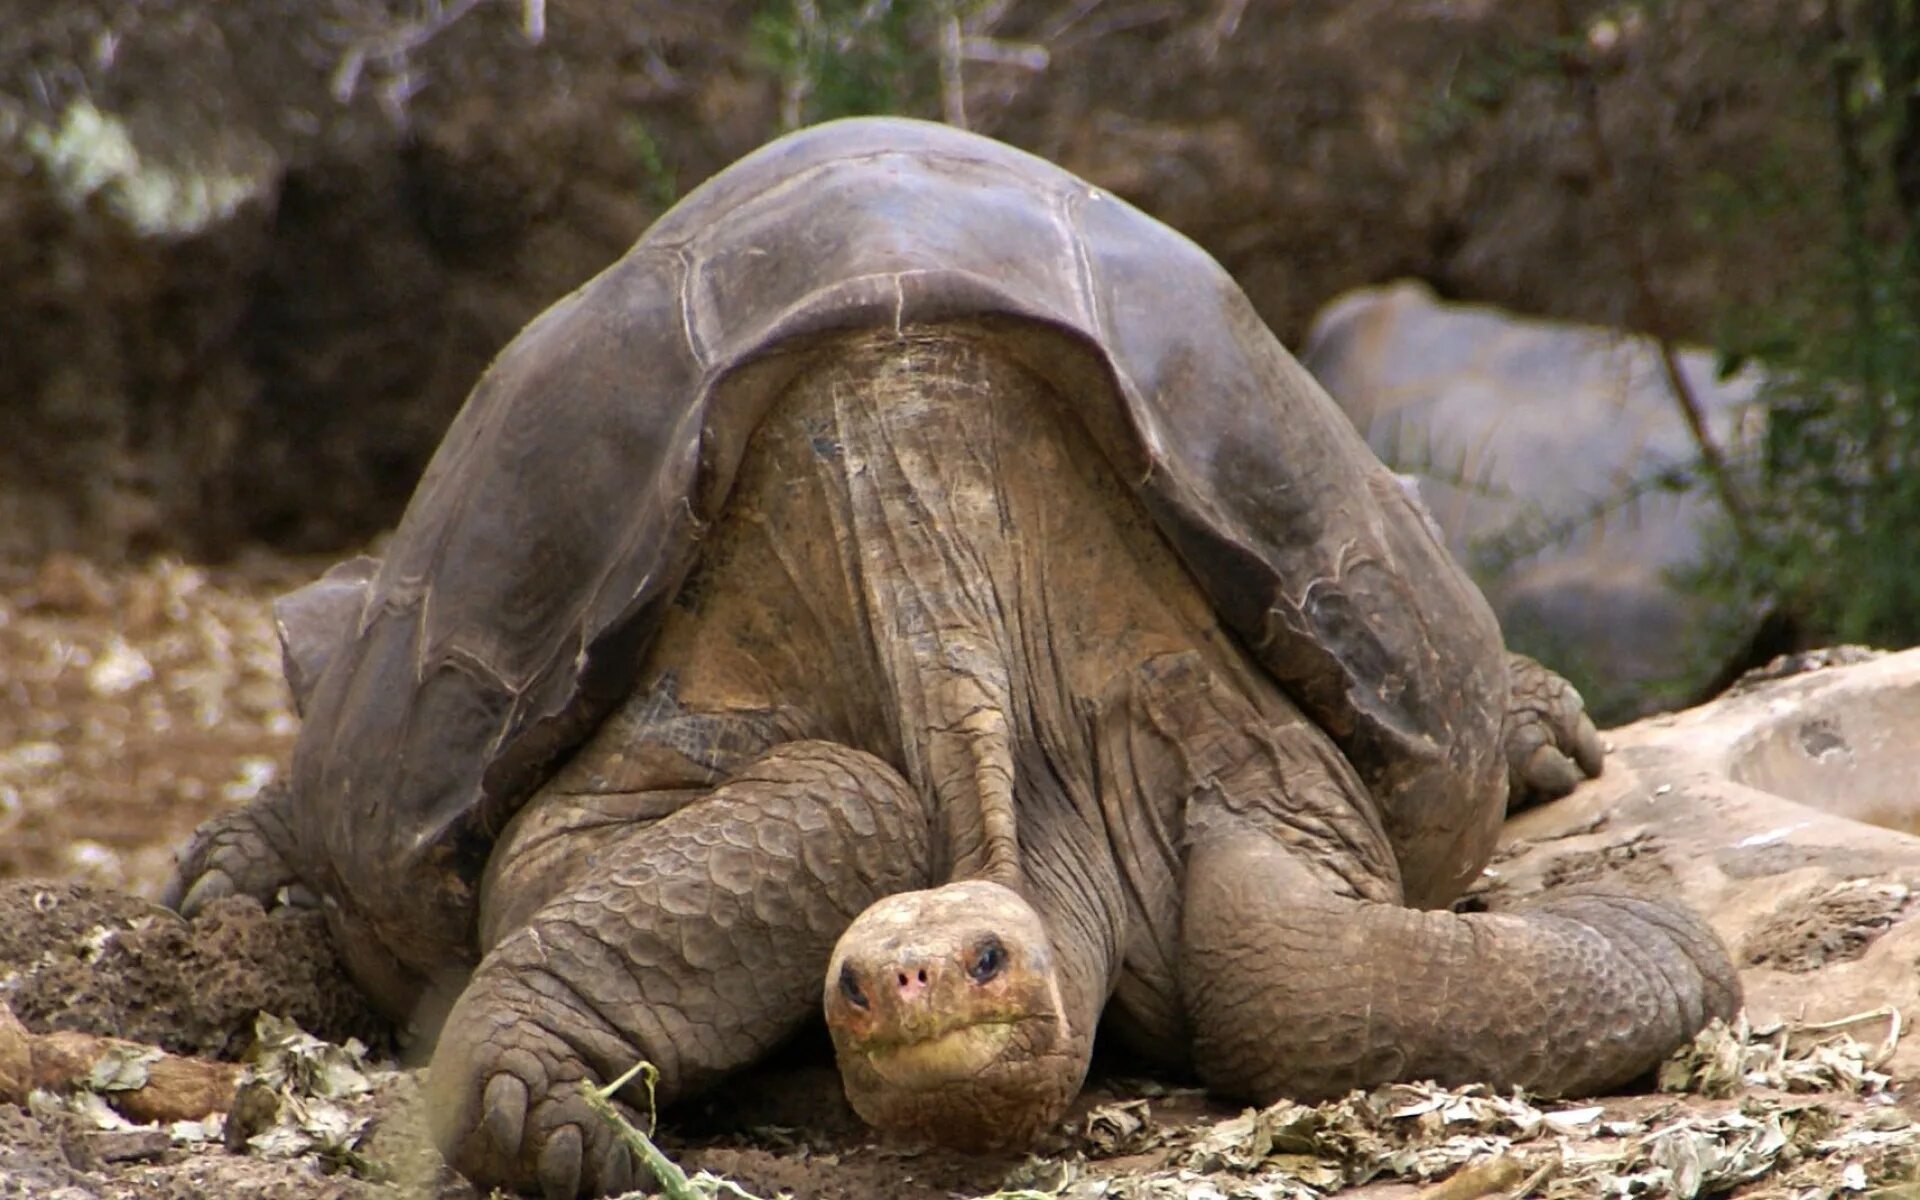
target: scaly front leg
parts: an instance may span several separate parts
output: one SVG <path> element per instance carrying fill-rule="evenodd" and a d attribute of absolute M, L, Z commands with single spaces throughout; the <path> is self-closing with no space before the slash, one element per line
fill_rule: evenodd
<path fill-rule="evenodd" d="M 659 1070 L 658 1100 L 669 1103 L 764 1055 L 816 1011 L 822 978 L 835 941 L 855 915 L 882 896 L 927 884 L 929 841 L 927 811 L 899 774 L 871 755 L 825 742 L 794 742 L 779 746 L 691 805 L 616 842 L 601 840 L 589 867 L 488 953 L 448 1018 L 429 1071 L 428 1109 L 436 1141 L 454 1166 L 480 1186 L 536 1186 L 549 1195 L 570 1196 L 624 1190 L 642 1181 L 638 1164 L 587 1109 L 578 1084 L 612 1080 L 643 1058 Z M 637 1082 L 621 1094 L 631 1103 L 645 1099 Z"/>
<path fill-rule="evenodd" d="M 1533 802 L 1558 798 L 1572 791 L 1584 779 L 1600 775 L 1605 754 L 1597 730 L 1586 712 L 1581 695 L 1566 679 L 1524 654 L 1508 653 L 1509 703 L 1503 729 L 1503 747 L 1508 764 L 1509 786 L 1508 811 L 1516 811 Z"/>
<path fill-rule="evenodd" d="M 275 783 L 247 806 L 222 813 L 202 823 L 179 855 L 175 871 L 163 891 L 160 903 L 190 918 L 213 901 L 231 895 L 249 895 L 271 909 L 283 888 L 294 888 L 298 877 L 288 861 L 292 840 L 288 827 L 289 792 L 284 784 Z"/>

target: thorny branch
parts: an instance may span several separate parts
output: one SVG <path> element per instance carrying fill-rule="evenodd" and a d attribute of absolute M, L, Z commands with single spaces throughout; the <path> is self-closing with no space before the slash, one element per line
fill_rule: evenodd
<path fill-rule="evenodd" d="M 350 7 L 343 2 L 338 10 L 342 15 L 336 26 L 345 45 L 330 78 L 330 91 L 336 101 L 345 105 L 353 99 L 371 62 L 384 77 L 377 94 L 381 107 L 396 124 L 405 121 L 407 103 L 421 86 L 413 71 L 410 56 L 482 4 L 486 0 L 421 0 L 416 16 L 395 20 L 383 4 L 362 2 Z M 546 0 L 514 0 L 522 9 L 522 35 L 531 45 L 543 42 L 546 28 Z"/>
<path fill-rule="evenodd" d="M 1036 75 L 1047 70 L 1052 60 L 1044 38 L 1032 41 L 1011 41 L 991 35 L 1010 7 L 1010 0 L 941 0 L 933 33 L 942 120 L 963 129 L 971 126 L 965 74 L 968 64 L 1008 67 Z M 815 65 L 823 59 L 831 61 L 854 53 L 860 39 L 879 26 L 894 10 L 894 0 L 869 0 L 848 18 L 833 21 L 823 14 L 817 0 L 787 0 L 800 50 L 781 80 L 780 118 L 783 129 L 795 129 L 808 122 L 808 105 L 815 92 Z M 1080 9 L 1090 11 L 1100 0 L 1085 0 Z"/>
<path fill-rule="evenodd" d="M 1666 382 L 1696 447 L 1704 474 L 1713 488 L 1741 545 L 1751 547 L 1756 539 L 1750 511 L 1705 420 L 1702 405 L 1680 367 L 1673 334 L 1674 324 L 1655 284 L 1644 245 L 1626 207 L 1602 121 L 1598 83 L 1585 56 L 1570 49 L 1563 54 L 1562 67 L 1575 100 L 1593 164 L 1597 191 L 1609 208 L 1615 240 L 1625 260 L 1639 312 L 1639 323 L 1652 337 Z M 1571 47 L 1582 40 L 1566 0 L 1556 0 L 1557 31 L 1564 44 Z"/>

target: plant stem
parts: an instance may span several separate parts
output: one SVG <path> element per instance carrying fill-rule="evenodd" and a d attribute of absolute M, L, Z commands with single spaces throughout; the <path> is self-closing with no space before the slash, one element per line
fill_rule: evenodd
<path fill-rule="evenodd" d="M 628 1081 L 635 1072 L 651 1065 L 643 1063 L 603 1090 L 586 1081 L 582 1082 L 581 1089 L 589 1107 L 636 1155 L 652 1174 L 662 1193 L 669 1200 L 707 1200 L 675 1163 L 613 1106 L 609 1097 Z"/>
<path fill-rule="evenodd" d="M 968 128 L 963 70 L 962 52 L 963 42 L 960 18 L 957 12 L 950 6 L 941 19 L 939 35 L 939 64 L 943 117 L 946 123 L 960 129 Z"/>

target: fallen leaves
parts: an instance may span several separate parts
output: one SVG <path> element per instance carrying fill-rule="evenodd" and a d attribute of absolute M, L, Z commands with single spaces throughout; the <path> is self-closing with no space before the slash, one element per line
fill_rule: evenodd
<path fill-rule="evenodd" d="M 364 1176 L 380 1175 L 381 1169 L 361 1153 L 372 1118 L 369 1106 L 352 1103 L 370 1095 L 384 1078 L 397 1072 L 370 1067 L 357 1040 L 339 1046 L 311 1036 L 291 1022 L 262 1012 L 245 1066 L 167 1055 L 155 1048 L 89 1035 L 55 1033 L 36 1037 L 34 1046 L 69 1051 L 84 1038 L 86 1054 L 65 1054 L 57 1080 L 44 1069 L 47 1053 L 35 1053 L 36 1086 L 26 1101 L 35 1114 L 64 1110 L 103 1130 L 163 1130 L 173 1144 L 188 1146 L 223 1139 L 230 1150 L 269 1159 L 315 1158 Z M 189 1096 L 187 1082 L 200 1089 Z"/>
<path fill-rule="evenodd" d="M 1697 1097 L 1610 1119 L 1609 1106 L 1554 1103 L 1476 1085 L 1450 1089 L 1427 1083 L 1389 1085 L 1314 1106 L 1285 1101 L 1209 1125 L 1157 1129 L 1143 1100 L 1095 1108 L 1081 1125 L 1085 1152 L 1066 1166 L 1064 1182 L 1051 1193 L 1067 1200 L 1159 1200 L 1178 1196 L 1217 1200 L 1309 1200 L 1376 1180 L 1452 1181 L 1422 1194 L 1437 1199 L 1495 1194 L 1562 1200 L 1596 1196 L 1689 1199 L 1764 1181 L 1797 1200 L 1824 1200 L 1910 1178 L 1920 1169 L 1920 1128 L 1890 1102 L 1887 1076 L 1879 1071 L 1901 1034 L 1898 1014 L 1883 1010 L 1824 1025 L 1751 1028 L 1743 1018 L 1732 1026 L 1716 1022 L 1670 1060 L 1660 1075 L 1663 1089 Z M 1164 1146 L 1165 1166 L 1141 1173 L 1101 1175 L 1096 1164 L 1120 1147 Z M 1887 1032 L 1876 1045 L 1857 1042 L 1850 1031 L 1878 1024 Z"/>

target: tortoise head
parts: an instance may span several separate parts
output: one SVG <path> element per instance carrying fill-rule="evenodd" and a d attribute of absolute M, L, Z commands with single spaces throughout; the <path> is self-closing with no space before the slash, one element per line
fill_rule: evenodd
<path fill-rule="evenodd" d="M 824 989 L 825 1012 L 848 1099 L 864 1120 L 881 1130 L 968 1151 L 1025 1145 L 1061 1116 L 1083 1079 L 1091 1040 L 1073 1033 L 1064 1010 L 1052 943 L 1036 910 L 1011 889 L 991 882 L 973 880 L 887 897 L 867 908 L 842 935 L 831 958 Z"/>

